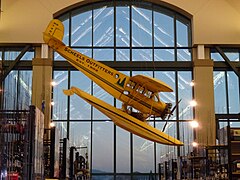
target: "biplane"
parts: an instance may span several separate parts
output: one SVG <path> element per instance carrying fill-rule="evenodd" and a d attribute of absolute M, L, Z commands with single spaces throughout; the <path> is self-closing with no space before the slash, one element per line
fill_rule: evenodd
<path fill-rule="evenodd" d="M 61 21 L 53 19 L 48 26 L 43 34 L 44 43 L 46 43 L 68 61 L 73 66 L 84 74 L 111 95 L 122 102 L 122 108 L 118 109 L 107 103 L 83 91 L 76 87 L 72 87 L 68 90 L 64 90 L 64 93 L 69 96 L 74 94 L 74 93 L 92 105 L 111 119 L 118 126 L 128 131 L 146 139 L 156 142 L 169 145 L 183 145 L 183 143 L 148 124 L 146 120 L 150 117 L 159 117 L 163 119 L 172 114 L 172 103 L 165 103 L 160 100 L 159 92 L 173 92 L 172 88 L 160 80 L 143 75 L 138 75 L 130 77 L 108 66 L 85 55 L 65 45 L 62 41 L 64 34 L 64 27 Z"/>

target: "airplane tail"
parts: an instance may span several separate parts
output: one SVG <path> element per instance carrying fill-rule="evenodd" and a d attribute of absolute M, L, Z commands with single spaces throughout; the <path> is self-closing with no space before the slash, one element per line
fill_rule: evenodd
<path fill-rule="evenodd" d="M 61 21 L 57 19 L 52 19 L 54 20 L 51 20 L 48 26 L 45 31 L 44 33 L 43 31 L 43 38 L 44 42 L 48 44 L 50 46 L 52 45 L 51 40 L 58 41 L 58 42 L 62 42 L 62 41 L 64 34 L 64 27 Z"/>

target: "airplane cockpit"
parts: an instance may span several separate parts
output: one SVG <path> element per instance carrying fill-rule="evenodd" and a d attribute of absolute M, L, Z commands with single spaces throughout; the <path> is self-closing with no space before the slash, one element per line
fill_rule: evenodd
<path fill-rule="evenodd" d="M 147 87 L 143 85 L 138 83 L 131 80 L 127 83 L 127 85 L 124 92 L 125 95 L 132 94 L 134 96 L 138 95 L 142 95 L 146 97 L 155 101 L 156 102 L 160 102 L 160 100 L 158 92 L 152 92 L 151 90 L 147 89 Z"/>

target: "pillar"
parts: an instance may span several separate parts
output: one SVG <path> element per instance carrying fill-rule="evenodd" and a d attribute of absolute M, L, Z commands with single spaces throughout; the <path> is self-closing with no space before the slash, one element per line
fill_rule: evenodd
<path fill-rule="evenodd" d="M 216 143 L 216 126 L 215 119 L 214 98 L 214 94 L 213 71 L 213 61 L 207 57 L 207 59 L 205 55 L 205 49 L 203 45 L 198 45 L 197 50 L 197 56 L 193 61 L 193 75 L 195 84 L 194 87 L 194 97 L 197 103 L 197 105 L 195 108 L 195 119 L 199 122 L 199 126 L 196 130 L 196 134 L 195 141 L 200 144 L 199 145 L 203 146 L 210 145 L 215 145 Z"/>
<path fill-rule="evenodd" d="M 36 53 L 37 54 L 36 58 L 33 59 L 32 64 L 33 68 L 32 87 L 32 105 L 34 105 L 42 111 L 43 111 L 44 115 L 44 128 L 49 128 L 50 123 L 51 119 L 51 108 L 52 88 L 51 84 L 52 78 L 52 68 L 53 62 L 51 58 L 48 58 L 48 48 L 45 44 L 41 46 L 41 50 Z M 38 54 L 42 54 L 40 56 L 40 58 Z"/>

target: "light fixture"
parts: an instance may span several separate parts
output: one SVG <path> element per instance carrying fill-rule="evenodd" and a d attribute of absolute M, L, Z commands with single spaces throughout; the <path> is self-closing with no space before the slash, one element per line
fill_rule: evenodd
<path fill-rule="evenodd" d="M 52 86 L 55 86 L 56 84 L 55 80 L 54 82 L 53 80 L 51 83 Z"/>
<path fill-rule="evenodd" d="M 53 122 L 51 122 L 50 125 L 50 127 L 55 127 L 55 123 Z"/>
<path fill-rule="evenodd" d="M 193 79 L 190 83 L 190 86 L 194 86 L 195 84 Z"/>
<path fill-rule="evenodd" d="M 51 101 L 51 105 L 54 106 L 55 102 L 54 104 L 54 101 Z"/>
<path fill-rule="evenodd" d="M 191 106 L 194 107 L 198 104 L 197 103 L 196 100 L 191 100 L 190 103 Z"/>
<path fill-rule="evenodd" d="M 190 124 L 192 128 L 198 128 L 199 127 L 199 123 L 195 120 L 191 121 L 190 120 Z"/>
<path fill-rule="evenodd" d="M 192 142 L 192 146 L 194 147 L 198 147 L 198 143 L 196 142 Z"/>

